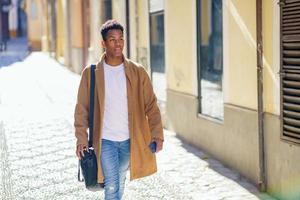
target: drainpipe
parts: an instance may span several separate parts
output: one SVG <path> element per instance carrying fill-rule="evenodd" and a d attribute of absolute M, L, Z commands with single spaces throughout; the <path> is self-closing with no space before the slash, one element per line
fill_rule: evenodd
<path fill-rule="evenodd" d="M 127 57 L 130 58 L 130 7 L 129 0 L 126 0 L 126 31 L 127 47 Z"/>
<path fill-rule="evenodd" d="M 262 0 L 256 0 L 256 15 L 257 43 L 257 78 L 258 110 L 258 125 L 259 147 L 259 190 L 262 192 L 266 191 L 266 186 L 265 165 L 265 160 L 264 139 L 264 118 L 263 97 L 263 51 L 262 30 Z"/>
<path fill-rule="evenodd" d="M 135 33 L 136 47 L 136 59 L 139 63 L 140 62 L 139 57 L 140 56 L 139 53 L 139 16 L 138 9 L 139 3 L 138 5 L 138 0 L 135 0 L 135 27 L 136 25 L 135 29 L 136 35 Z"/>
<path fill-rule="evenodd" d="M 86 13 L 87 15 L 86 8 L 86 0 L 81 0 L 81 13 L 82 29 L 82 38 L 83 42 L 82 49 L 83 50 L 82 57 L 83 57 L 82 62 L 82 66 L 85 66 L 87 63 L 87 50 L 88 46 L 87 41 L 87 24 L 86 19 L 87 21 Z"/>

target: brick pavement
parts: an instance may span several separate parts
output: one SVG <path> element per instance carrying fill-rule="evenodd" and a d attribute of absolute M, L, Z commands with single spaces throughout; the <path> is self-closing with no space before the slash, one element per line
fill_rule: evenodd
<path fill-rule="evenodd" d="M 77 160 L 75 156 L 75 142 L 73 124 L 73 114 L 77 89 L 79 81 L 79 76 L 71 72 L 43 53 L 33 53 L 21 63 L 16 63 L 11 66 L 0 69 L 0 192 L 0 200 L 17 199 L 103 199 L 102 192 L 94 193 L 86 191 L 81 183 L 77 182 Z M 212 200 L 225 199 L 252 199 L 260 199 L 269 200 L 274 199 L 267 195 L 258 192 L 254 185 L 234 171 L 225 167 L 219 162 L 203 152 L 184 143 L 176 137 L 175 133 L 165 130 L 166 140 L 164 150 L 158 154 L 158 162 L 159 172 L 152 176 L 127 183 L 124 198 L 136 200 L 143 199 L 196 199 Z"/>

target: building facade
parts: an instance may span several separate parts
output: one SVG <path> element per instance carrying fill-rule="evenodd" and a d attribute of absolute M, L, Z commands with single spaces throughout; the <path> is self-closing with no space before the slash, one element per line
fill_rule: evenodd
<path fill-rule="evenodd" d="M 245 1 L 233 0 L 67 0 L 39 1 L 28 0 L 29 4 L 34 1 L 41 10 L 36 12 L 40 17 L 32 19 L 29 26 L 29 37 L 33 43 L 41 42 L 41 49 L 55 53 L 56 57 L 78 74 L 86 65 L 97 61 L 101 52 L 99 27 L 104 21 L 111 18 L 117 19 L 124 25 L 126 42 L 124 53 L 133 60 L 143 64 L 151 76 L 163 113 L 165 127 L 174 131 L 184 140 L 204 150 L 227 165 L 235 169 L 272 195 L 282 199 L 300 199 L 300 105 L 300 74 L 300 37 L 299 20 L 300 0 L 249 0 Z M 35 27 L 42 27 L 38 32 Z"/>

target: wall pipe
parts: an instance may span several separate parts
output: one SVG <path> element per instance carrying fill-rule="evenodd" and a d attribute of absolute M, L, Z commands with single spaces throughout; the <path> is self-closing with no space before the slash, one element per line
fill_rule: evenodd
<path fill-rule="evenodd" d="M 262 0 L 256 0 L 256 18 L 257 40 L 257 49 L 256 47 L 257 53 L 257 82 L 258 114 L 258 128 L 259 150 L 259 186 L 259 190 L 262 192 L 266 191 L 266 185 L 265 164 L 265 155 L 264 134 L 264 118 L 263 97 L 263 50 L 262 29 Z"/>

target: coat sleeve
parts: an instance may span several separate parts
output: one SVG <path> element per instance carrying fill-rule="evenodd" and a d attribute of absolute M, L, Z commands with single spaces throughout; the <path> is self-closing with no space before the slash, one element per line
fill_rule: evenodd
<path fill-rule="evenodd" d="M 82 73 L 77 96 L 77 100 L 75 110 L 74 116 L 75 136 L 77 140 L 76 144 L 78 145 L 81 144 L 87 146 L 88 146 L 88 135 L 87 131 L 88 127 L 88 121 L 89 101 L 89 93 L 88 72 L 87 68 L 85 68 Z"/>
<path fill-rule="evenodd" d="M 164 140 L 163 132 L 163 128 L 162 124 L 161 115 L 159 108 L 157 104 L 157 99 L 153 90 L 153 87 L 150 79 L 147 73 L 144 69 L 145 68 L 141 67 L 142 73 L 143 91 L 145 106 L 145 113 L 148 119 L 149 127 L 151 132 L 152 138 L 158 138 L 162 140 Z"/>

